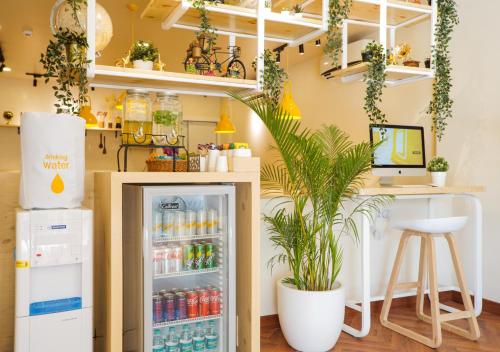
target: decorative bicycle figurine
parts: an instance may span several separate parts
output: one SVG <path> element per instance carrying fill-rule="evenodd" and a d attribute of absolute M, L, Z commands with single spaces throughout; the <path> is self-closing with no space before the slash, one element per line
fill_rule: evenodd
<path fill-rule="evenodd" d="M 246 69 L 243 63 L 239 58 L 241 55 L 241 48 L 238 46 L 228 46 L 229 51 L 227 52 L 221 51 L 221 47 L 212 47 L 202 51 L 203 46 L 199 45 L 195 40 L 187 51 L 187 56 L 184 62 L 185 71 L 191 73 L 198 73 L 202 75 L 213 76 L 217 75 L 222 75 L 223 71 L 223 65 L 227 63 L 225 70 L 225 76 L 235 78 L 246 79 Z M 222 61 L 219 61 L 218 55 L 222 55 L 221 54 L 229 56 Z"/>

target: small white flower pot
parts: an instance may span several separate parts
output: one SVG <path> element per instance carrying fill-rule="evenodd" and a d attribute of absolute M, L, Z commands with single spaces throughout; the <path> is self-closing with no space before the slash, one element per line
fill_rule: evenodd
<path fill-rule="evenodd" d="M 438 187 L 444 187 L 446 183 L 446 180 L 447 172 L 431 172 L 432 181 L 432 185 Z"/>
<path fill-rule="evenodd" d="M 147 70 L 152 70 L 153 68 L 153 63 L 152 61 L 136 60 L 132 62 L 134 63 L 133 64 L 134 68 L 138 69 Z"/>
<path fill-rule="evenodd" d="M 272 12 L 272 7 L 266 7 L 265 6 L 264 11 L 270 13 L 268 12 Z"/>
<path fill-rule="evenodd" d="M 299 18 L 303 18 L 303 13 L 294 13 L 294 17 Z"/>
<path fill-rule="evenodd" d="M 342 330 L 344 320 L 345 308 L 345 293 L 344 288 L 340 283 L 336 282 L 334 290 L 328 291 L 306 291 L 298 290 L 292 285 L 283 284 L 281 279 L 277 281 L 278 298 L 278 312 L 281 329 L 289 345 L 296 350 L 307 352 L 324 352 L 329 350 L 335 346 Z"/>
<path fill-rule="evenodd" d="M 281 13 L 281 15 L 288 16 L 290 15 L 290 11 L 288 10 L 282 10 Z"/>

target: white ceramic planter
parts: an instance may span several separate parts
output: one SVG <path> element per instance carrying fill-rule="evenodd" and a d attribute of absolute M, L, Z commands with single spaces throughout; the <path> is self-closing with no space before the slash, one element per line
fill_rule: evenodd
<path fill-rule="evenodd" d="M 447 172 L 431 172 L 432 181 L 432 185 L 438 187 L 444 187 L 446 183 L 446 178 Z"/>
<path fill-rule="evenodd" d="M 153 68 L 153 63 L 152 61 L 135 60 L 133 63 L 134 68 L 138 69 L 147 70 L 152 70 Z"/>
<path fill-rule="evenodd" d="M 340 283 L 336 282 L 334 291 L 305 291 L 297 290 L 294 286 L 283 284 L 281 278 L 277 283 L 278 312 L 281 329 L 289 345 L 296 350 L 304 352 L 324 352 L 329 350 L 334 347 L 339 337 L 343 326 L 345 309 L 345 293 L 344 288 Z"/>
<path fill-rule="evenodd" d="M 281 13 L 281 15 L 288 16 L 290 15 L 290 11 L 288 10 L 282 10 Z"/>
<path fill-rule="evenodd" d="M 294 17 L 299 18 L 303 18 L 303 13 L 294 13 Z"/>

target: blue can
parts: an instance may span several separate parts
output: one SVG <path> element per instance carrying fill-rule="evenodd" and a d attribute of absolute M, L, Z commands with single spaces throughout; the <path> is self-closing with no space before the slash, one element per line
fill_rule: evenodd
<path fill-rule="evenodd" d="M 159 295 L 154 295 L 152 300 L 153 306 L 153 323 L 157 324 L 158 323 L 162 323 L 163 321 L 163 300 L 161 296 Z"/>

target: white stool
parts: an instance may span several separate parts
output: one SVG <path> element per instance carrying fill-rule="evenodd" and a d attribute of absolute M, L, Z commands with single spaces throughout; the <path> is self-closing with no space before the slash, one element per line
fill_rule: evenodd
<path fill-rule="evenodd" d="M 452 233 L 463 228 L 467 221 L 467 216 L 405 221 L 398 223 L 395 227 L 403 231 L 383 305 L 380 318 L 381 324 L 386 327 L 435 349 L 442 344 L 442 337 L 441 328 L 472 340 L 478 339 L 480 335 L 478 324 L 474 312 L 470 296 L 468 292 L 454 238 Z M 445 237 L 449 246 L 465 310 L 442 314 L 439 308 L 439 301 L 436 264 L 436 257 L 434 237 L 442 235 Z M 417 288 L 416 307 L 416 313 L 418 318 L 432 325 L 432 339 L 389 321 L 388 317 L 395 289 L 405 290 Z M 411 236 L 417 236 L 421 238 L 418 282 L 397 283 L 397 281 L 405 249 Z M 426 280 L 426 265 L 429 278 L 429 295 L 431 306 L 431 315 L 429 316 L 423 313 L 425 284 Z M 469 331 L 446 322 L 458 319 L 467 319 L 469 324 Z"/>

